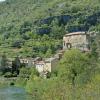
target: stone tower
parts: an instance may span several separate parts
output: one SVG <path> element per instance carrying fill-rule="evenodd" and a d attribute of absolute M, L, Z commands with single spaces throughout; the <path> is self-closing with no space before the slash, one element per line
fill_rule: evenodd
<path fill-rule="evenodd" d="M 90 38 L 89 34 L 88 34 L 85 32 L 72 32 L 74 33 L 65 34 L 63 38 L 63 50 L 67 50 L 71 48 L 76 48 L 82 51 L 89 51 L 90 49 Z"/>

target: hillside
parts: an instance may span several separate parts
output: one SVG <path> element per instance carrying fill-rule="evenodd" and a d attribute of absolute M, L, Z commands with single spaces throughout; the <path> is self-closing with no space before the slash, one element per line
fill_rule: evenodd
<path fill-rule="evenodd" d="M 49 56 L 48 54 L 46 55 L 46 53 L 51 52 L 52 55 L 54 53 L 52 49 L 56 50 L 61 47 L 61 41 L 62 37 L 65 33 L 65 31 L 69 32 L 82 31 L 99 31 L 100 29 L 100 23 L 99 25 L 100 19 L 100 7 L 99 5 L 100 1 L 98 0 L 81 0 L 83 1 L 77 0 L 29 0 L 7 0 L 4 2 L 0 3 L 0 49 L 1 55 L 4 51 L 5 52 L 9 55 L 14 56 L 18 55 L 27 56 L 35 56 L 37 55 Z M 38 47 L 42 48 L 40 49 L 42 50 L 38 50 Z M 43 37 L 43 34 L 47 34 L 45 35 Z M 42 41 L 43 39 L 44 37 L 44 41 Z M 48 44 L 50 45 L 52 46 L 48 46 Z"/>
<path fill-rule="evenodd" d="M 1 98 L 3 97 L 5 99 L 6 95 L 4 91 L 5 90 L 11 94 L 12 95 L 7 94 L 7 99 L 12 96 L 16 99 L 19 99 L 16 97 L 23 97 L 25 98 L 20 100 L 26 100 L 24 99 L 31 100 L 100 100 L 100 0 L 7 0 L 4 2 L 0 2 L 0 80 Z M 18 90 L 14 87 L 22 87 L 26 91 L 24 94 L 22 91 L 17 93 L 12 91 L 13 87 L 15 91 Z M 29 93 L 29 95 L 32 99 L 27 98 L 27 93 Z M 5 89 L 7 84 L 7 88 L 11 87 L 11 90 Z M 85 34 L 85 32 L 89 32 L 91 37 L 90 39 L 89 34 Z M 71 32 L 75 32 L 77 33 L 67 34 Z M 2 89 L 3 85 L 4 86 L 4 90 Z M 66 34 L 64 38 L 63 37 L 64 34 Z M 31 59 L 35 57 L 37 59 Z M 65 49 L 62 50 L 63 46 Z M 8 81 L 4 80 L 7 79 Z M 5 95 L 1 94 L 4 93 Z"/>

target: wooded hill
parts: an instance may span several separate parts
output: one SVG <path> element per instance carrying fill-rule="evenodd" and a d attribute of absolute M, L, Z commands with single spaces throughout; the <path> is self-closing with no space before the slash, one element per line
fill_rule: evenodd
<path fill-rule="evenodd" d="M 4 52 L 8 53 L 6 54 L 13 56 L 15 52 L 16 53 L 19 55 L 30 56 L 30 55 L 33 56 L 40 55 L 45 56 L 43 55 L 50 56 L 45 54 L 48 52 L 52 54 L 55 53 L 52 51 L 56 50 L 55 51 L 59 48 L 61 48 L 61 41 L 57 39 L 62 39 L 62 37 L 65 33 L 65 31 L 69 32 L 82 31 L 99 31 L 100 29 L 100 23 L 99 25 L 100 19 L 100 4 L 99 6 L 100 1 L 98 0 L 72 0 L 26 0 L 7 0 L 4 2 L 0 3 L 0 51 Z M 44 38 L 44 42 L 41 43 L 42 38 Z M 38 48 L 40 47 L 41 49 L 41 54 Z M 9 52 L 14 52 L 13 54 Z M 27 51 L 29 53 L 26 55 Z M 53 39 L 53 40 L 50 39 L 50 37 Z M 36 39 L 33 41 L 31 40 Z M 17 50 L 15 49 L 16 47 L 17 49 Z M 47 39 L 49 38 L 50 40 Z M 56 37 L 56 42 L 55 40 Z M 50 45 L 52 46 L 47 46 Z M 54 47 L 53 49 L 51 48 Z M 7 48 L 6 50 L 4 49 Z M 26 51 L 25 49 L 26 47 Z M 34 50 L 34 54 L 33 52 Z"/>

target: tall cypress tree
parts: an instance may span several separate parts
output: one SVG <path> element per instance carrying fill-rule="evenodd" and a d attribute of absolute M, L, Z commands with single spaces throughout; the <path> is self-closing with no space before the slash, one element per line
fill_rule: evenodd
<path fill-rule="evenodd" d="M 18 55 L 12 63 L 12 73 L 17 72 L 18 75 L 19 73 L 19 69 L 21 65 L 21 63 L 19 58 Z"/>
<path fill-rule="evenodd" d="M 8 66 L 8 62 L 6 61 L 8 61 L 6 56 L 4 52 L 3 55 L 1 57 L 1 63 L 0 61 L 1 64 L 0 68 L 3 72 Z"/>

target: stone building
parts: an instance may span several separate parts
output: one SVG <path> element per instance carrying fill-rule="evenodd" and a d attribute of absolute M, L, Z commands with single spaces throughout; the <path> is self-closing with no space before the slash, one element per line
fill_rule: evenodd
<path fill-rule="evenodd" d="M 38 72 L 41 73 L 44 71 L 45 65 L 45 61 L 36 61 L 35 64 L 35 66 Z"/>
<path fill-rule="evenodd" d="M 52 72 L 56 66 L 59 60 L 58 58 L 50 57 L 52 58 L 47 58 L 41 61 L 37 61 L 35 62 L 35 66 L 37 70 L 40 74 L 41 76 L 41 74 L 44 75 L 42 74 L 46 75 L 48 72 Z"/>
<path fill-rule="evenodd" d="M 71 33 L 64 35 L 63 40 L 63 50 L 67 50 L 71 48 L 76 48 L 82 51 L 89 51 L 90 49 L 89 44 L 90 46 L 90 38 L 89 34 L 88 34 L 85 32 L 74 32 L 72 33 Z"/>
<path fill-rule="evenodd" d="M 24 66 L 29 68 L 31 67 L 34 67 L 35 65 L 36 60 L 37 61 L 41 61 L 42 58 L 41 57 L 38 57 L 34 58 L 20 58 L 21 65 L 22 64 L 26 65 Z"/>
<path fill-rule="evenodd" d="M 20 58 L 20 62 L 22 65 L 23 63 L 25 67 L 33 67 L 34 63 L 33 59 L 31 58 Z"/>
<path fill-rule="evenodd" d="M 48 72 L 52 72 L 55 68 L 56 67 L 58 62 L 59 62 L 59 59 L 54 57 L 52 57 L 45 60 L 45 70 L 50 71 Z"/>

